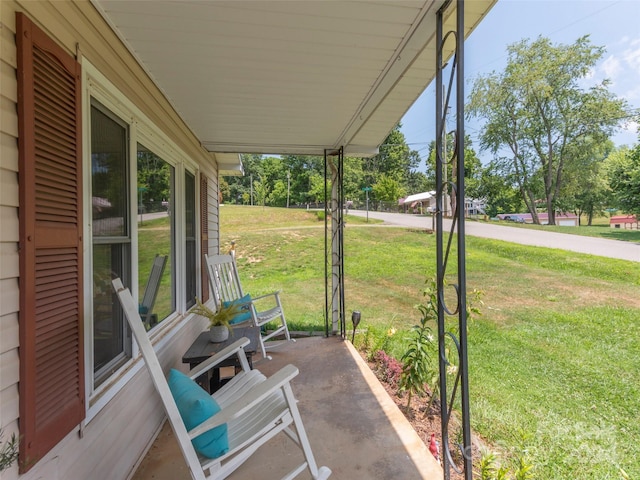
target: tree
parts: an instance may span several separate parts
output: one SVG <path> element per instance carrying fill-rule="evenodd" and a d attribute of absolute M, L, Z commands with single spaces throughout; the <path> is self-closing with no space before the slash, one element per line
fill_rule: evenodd
<path fill-rule="evenodd" d="M 397 124 L 384 141 L 379 150 L 379 154 L 373 157 L 364 159 L 363 170 L 366 172 L 365 177 L 366 186 L 371 186 L 377 182 L 380 176 L 384 175 L 388 177 L 396 180 L 405 188 L 411 173 L 419 167 L 420 161 L 419 152 L 410 149 L 406 142 L 405 136 L 400 129 L 402 124 Z"/>
<path fill-rule="evenodd" d="M 597 144 L 606 140 L 625 114 L 626 103 L 609 92 L 607 80 L 586 90 L 580 89 L 579 82 L 588 75 L 604 52 L 604 48 L 593 46 L 587 36 L 579 38 L 573 45 L 552 45 L 549 39 L 540 37 L 535 41 L 524 40 L 508 46 L 508 62 L 505 71 L 478 78 L 473 86 L 467 111 L 470 116 L 484 118 L 486 122 L 481 130 L 481 147 L 497 155 L 501 165 L 513 175 L 521 195 L 535 223 L 539 223 L 536 207 L 537 198 L 543 198 L 546 204 L 550 224 L 555 224 L 555 214 L 567 171 L 576 159 L 572 155 L 585 138 Z"/>
<path fill-rule="evenodd" d="M 401 186 L 399 181 L 387 174 L 383 174 L 379 176 L 378 181 L 372 186 L 372 190 L 375 196 L 378 201 L 395 202 L 406 194 L 405 188 Z"/>
<path fill-rule="evenodd" d="M 345 201 L 353 201 L 360 198 L 363 193 L 361 189 L 365 186 L 365 180 L 363 168 L 363 162 L 361 158 L 345 157 L 343 165 L 343 183 L 344 197 Z"/>
<path fill-rule="evenodd" d="M 485 209 L 486 214 L 493 218 L 500 213 L 511 213 L 521 211 L 523 204 L 518 189 L 508 175 L 502 172 L 497 162 L 490 162 L 486 167 L 481 170 L 480 177 L 478 184 L 477 198 L 482 198 L 486 200 L 487 205 Z"/>
<path fill-rule="evenodd" d="M 259 180 L 254 182 L 253 186 L 255 203 L 257 205 L 265 206 L 269 193 L 269 189 L 264 180 L 263 175 L 260 175 Z"/>
<path fill-rule="evenodd" d="M 324 161 L 323 157 L 302 155 L 284 155 L 283 160 L 285 167 L 290 173 L 290 204 L 304 204 L 311 201 L 318 201 L 313 192 L 313 177 L 318 176 L 322 177 L 324 174 Z M 319 198 L 323 201 L 324 195 L 322 194 Z"/>
<path fill-rule="evenodd" d="M 587 215 L 588 225 L 592 225 L 594 215 L 602 213 L 607 205 L 610 195 L 610 190 L 606 176 L 603 170 L 603 161 L 613 149 L 613 144 L 610 140 L 600 143 L 594 143 L 587 137 L 581 142 L 576 142 L 577 148 L 570 154 L 574 161 L 567 165 L 567 170 L 565 176 L 566 180 L 562 188 L 560 198 L 557 203 L 560 210 L 567 211 L 573 210 L 578 216 L 579 223 L 583 214 Z"/>
<path fill-rule="evenodd" d="M 276 207 L 286 207 L 287 187 L 285 181 L 281 180 L 276 180 L 274 185 L 269 194 L 267 200 L 268 205 Z"/>
<path fill-rule="evenodd" d="M 317 174 L 319 173 L 314 173 L 310 178 L 310 187 L 308 193 L 309 198 L 315 203 L 324 202 L 325 194 L 325 181 L 323 175 Z"/>
<path fill-rule="evenodd" d="M 228 189 L 221 190 L 223 194 L 223 201 L 234 203 L 240 198 L 248 205 L 251 201 L 251 184 L 252 180 L 256 180 L 263 174 L 262 159 L 262 155 L 256 154 L 242 154 L 241 159 L 244 171 L 244 176 L 235 175 L 226 177 L 228 185 Z M 257 203 L 254 196 L 254 203 Z"/>
<path fill-rule="evenodd" d="M 640 218 L 640 142 L 634 149 L 627 151 L 624 149 L 613 154 L 607 159 L 605 168 L 616 206 L 626 213 L 635 215 Z"/>

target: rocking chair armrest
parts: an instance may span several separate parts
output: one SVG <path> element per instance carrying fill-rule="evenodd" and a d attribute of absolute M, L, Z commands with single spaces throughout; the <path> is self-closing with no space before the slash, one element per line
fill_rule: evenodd
<path fill-rule="evenodd" d="M 278 290 L 273 292 L 262 295 L 256 297 L 252 297 L 251 299 L 251 303 L 255 302 L 254 301 L 263 299 L 269 297 L 274 296 L 277 298 L 281 292 L 281 290 Z"/>
<path fill-rule="evenodd" d="M 253 387 L 242 396 L 207 420 L 188 432 L 189 438 L 193 439 L 201 434 L 241 416 L 262 402 L 267 397 L 287 385 L 299 372 L 298 368 L 293 365 L 289 364 L 262 382 Z"/>
<path fill-rule="evenodd" d="M 249 345 L 250 341 L 247 337 L 242 337 L 216 354 L 212 356 L 188 372 L 188 376 L 192 379 L 195 379 L 203 373 L 209 370 L 228 358 L 237 354 L 241 365 L 248 365 L 248 363 L 244 349 L 245 346 Z"/>

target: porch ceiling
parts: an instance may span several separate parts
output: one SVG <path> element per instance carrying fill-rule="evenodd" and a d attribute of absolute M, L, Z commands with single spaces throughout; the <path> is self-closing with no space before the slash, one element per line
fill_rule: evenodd
<path fill-rule="evenodd" d="M 367 156 L 377 153 L 377 148 L 435 76 L 435 18 L 443 0 L 332 1 L 324 0 L 288 1 L 264 0 L 230 1 L 187 1 L 93 0 L 94 4 L 136 57 L 207 150 L 218 153 L 322 154 L 324 149 L 344 146 L 346 155 Z M 466 1 L 465 13 L 466 37 L 480 21 L 496 0 Z M 450 9 L 447 22 L 452 26 L 455 21 L 454 9 Z"/>

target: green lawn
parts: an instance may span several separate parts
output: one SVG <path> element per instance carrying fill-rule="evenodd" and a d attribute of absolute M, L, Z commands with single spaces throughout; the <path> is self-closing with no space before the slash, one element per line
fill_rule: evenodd
<path fill-rule="evenodd" d="M 620 479 L 619 468 L 623 468 L 631 478 L 640 478 L 640 462 L 636 447 L 640 432 L 637 413 L 640 409 L 640 268 L 637 263 L 469 237 L 467 241 L 468 290 L 483 290 L 482 315 L 472 321 L 469 328 L 469 348 L 473 430 L 506 456 L 511 450 L 524 448 L 535 465 L 537 479 Z M 323 330 L 324 282 L 324 223 L 315 212 L 269 208 L 225 206 L 221 210 L 221 250 L 235 240 L 238 263 L 244 288 L 256 295 L 280 288 L 291 330 Z M 361 310 L 363 329 L 385 329 L 392 325 L 400 331 L 390 341 L 388 351 L 400 357 L 409 327 L 419 320 L 414 305 L 420 302 L 423 283 L 435 273 L 435 237 L 425 233 L 365 224 L 348 217 L 345 232 L 346 311 Z"/>

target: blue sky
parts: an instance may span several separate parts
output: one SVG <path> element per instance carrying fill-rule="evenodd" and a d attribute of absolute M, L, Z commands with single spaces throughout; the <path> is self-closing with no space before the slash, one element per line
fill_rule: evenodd
<path fill-rule="evenodd" d="M 525 38 L 533 40 L 540 36 L 548 37 L 553 43 L 573 44 L 580 36 L 589 34 L 593 45 L 605 47 L 606 51 L 594 70 L 591 78 L 595 82 L 607 78 L 611 81 L 610 90 L 618 96 L 626 99 L 632 108 L 640 108 L 640 0 L 498 0 L 487 16 L 468 38 L 465 44 L 465 60 L 466 94 L 470 91 L 474 79 L 481 75 L 503 71 L 507 60 L 506 47 Z M 418 150 L 424 159 L 428 153 L 428 145 L 435 137 L 435 85 L 431 84 L 402 119 L 402 130 L 412 150 Z M 612 138 L 616 145 L 634 145 L 638 142 L 637 124 L 630 123 Z M 475 121 L 466 123 L 466 131 L 481 159 L 488 162 L 488 154 L 479 151 L 478 131 L 480 126 Z"/>

